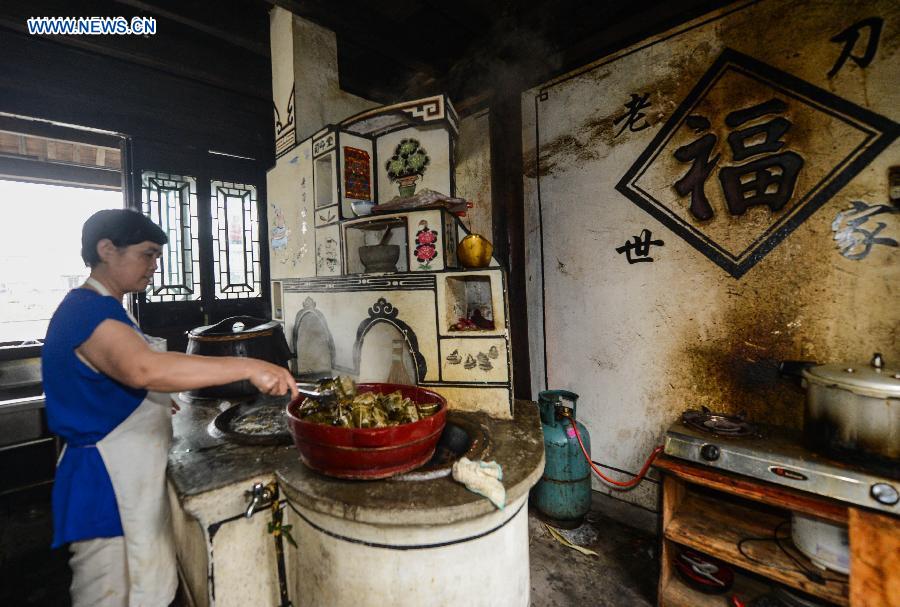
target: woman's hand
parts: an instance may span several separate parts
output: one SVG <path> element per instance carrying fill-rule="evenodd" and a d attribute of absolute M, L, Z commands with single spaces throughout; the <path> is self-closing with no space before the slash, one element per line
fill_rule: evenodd
<path fill-rule="evenodd" d="M 289 392 L 292 399 L 298 396 L 297 385 L 290 371 L 282 367 L 261 360 L 248 358 L 247 362 L 250 366 L 250 374 L 248 378 L 251 383 L 264 394 L 275 395 L 283 395 Z"/>

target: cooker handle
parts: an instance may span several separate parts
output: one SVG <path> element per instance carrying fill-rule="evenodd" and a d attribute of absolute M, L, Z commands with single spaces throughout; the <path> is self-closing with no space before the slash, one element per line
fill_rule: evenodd
<path fill-rule="evenodd" d="M 243 324 L 245 329 L 250 329 L 259 326 L 268 322 L 267 320 L 248 316 L 233 316 L 224 319 L 215 324 L 208 327 L 200 334 L 205 335 L 229 334 L 233 332 L 233 326 L 239 322 Z"/>
<path fill-rule="evenodd" d="M 791 360 L 784 360 L 779 365 L 779 371 L 780 375 L 795 384 L 802 387 L 802 371 L 818 365 L 819 363 L 813 361 Z"/>

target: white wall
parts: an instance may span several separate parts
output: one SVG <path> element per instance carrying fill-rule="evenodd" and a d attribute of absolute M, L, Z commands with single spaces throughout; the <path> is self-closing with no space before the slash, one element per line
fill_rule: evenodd
<path fill-rule="evenodd" d="M 487 109 L 460 120 L 460 131 L 456 151 L 456 165 L 455 172 L 456 196 L 465 199 L 473 205 L 462 219 L 463 224 L 472 232 L 480 234 L 491 240 L 492 229 L 491 178 L 490 153 L 490 115 Z"/>
<path fill-rule="evenodd" d="M 566 388 L 581 394 L 577 414 L 591 432 L 597 462 L 634 473 L 683 410 L 705 406 L 731 414 L 745 409 L 754 420 L 798 427 L 802 422 L 803 394 L 778 379 L 777 362 L 784 359 L 863 362 L 880 350 L 892 361 L 900 360 L 900 248 L 875 243 L 863 259 L 853 260 L 835 244 L 855 200 L 873 207 L 888 204 L 887 167 L 900 163 L 900 147 L 896 142 L 870 160 L 849 182 L 826 191 L 823 205 L 801 221 L 802 198 L 836 166 L 840 172 L 869 145 L 845 110 L 849 103 L 894 121 L 900 120 L 900 37 L 897 29 L 900 7 L 896 2 L 840 3 L 821 1 L 765 0 L 732 6 L 638 44 L 523 94 L 523 106 L 530 340 L 533 389 Z M 729 148 L 724 116 L 772 98 L 784 99 L 790 109 L 781 113 L 792 123 L 780 140 L 805 160 L 791 200 L 780 212 L 757 206 L 738 216 L 727 213 L 717 177 L 720 166 L 741 164 Z M 663 222 L 617 190 L 617 185 L 672 117 L 682 121 L 635 183 L 667 206 L 665 212 L 734 251 L 781 217 L 796 217 L 799 225 L 768 253 L 756 252 L 754 265 L 739 278 L 722 268 Z M 674 158 L 674 150 L 706 133 L 717 133 L 715 153 L 722 157 L 704 185 L 716 215 L 700 222 L 687 211 L 691 196 L 679 196 L 673 186 L 692 166 Z M 828 76 L 844 46 L 830 40 L 863 18 L 883 17 L 885 25 L 874 61 L 864 68 L 849 60 L 836 75 Z M 679 118 L 678 108 L 727 47 L 789 75 L 774 81 L 733 71 L 710 84 L 696 105 Z M 646 230 L 665 244 L 649 249 L 653 262 L 630 263 L 616 249 Z M 884 224 L 880 236 L 900 241 L 900 214 L 885 210 L 860 227 L 871 231 Z M 656 485 L 644 483 L 637 491 L 613 496 L 652 509 L 656 507 Z M 631 95 L 650 95 L 641 121 L 621 132 Z M 691 114 L 712 118 L 712 128 L 692 130 L 684 119 Z M 821 100 L 831 94 L 841 99 L 842 109 L 825 111 Z M 804 81 L 803 92 L 787 82 L 792 77 Z M 862 56 L 867 32 L 853 53 Z M 595 480 L 594 489 L 609 492 Z"/>

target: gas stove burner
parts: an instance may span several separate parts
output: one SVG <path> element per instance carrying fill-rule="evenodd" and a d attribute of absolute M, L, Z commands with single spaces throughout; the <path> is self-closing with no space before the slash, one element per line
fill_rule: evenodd
<path fill-rule="evenodd" d="M 714 413 L 705 408 L 701 411 L 695 410 L 689 410 L 683 413 L 682 422 L 688 426 L 714 436 L 729 437 L 749 437 L 757 434 L 757 429 L 755 425 L 744 420 L 742 416 L 728 416 Z"/>

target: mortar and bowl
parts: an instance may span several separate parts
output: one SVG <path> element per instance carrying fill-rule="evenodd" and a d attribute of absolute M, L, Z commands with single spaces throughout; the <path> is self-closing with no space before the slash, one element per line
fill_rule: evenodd
<path fill-rule="evenodd" d="M 360 246 L 358 250 L 360 258 L 366 272 L 372 273 L 377 272 L 397 272 L 396 265 L 400 255 L 400 246 L 393 244 L 385 244 L 392 227 L 387 227 L 379 240 L 378 244 Z"/>
<path fill-rule="evenodd" d="M 400 251 L 399 245 L 385 244 L 379 244 L 375 245 L 368 245 L 359 247 L 359 255 L 366 272 L 393 272 L 397 271 L 396 264 L 399 259 Z"/>

